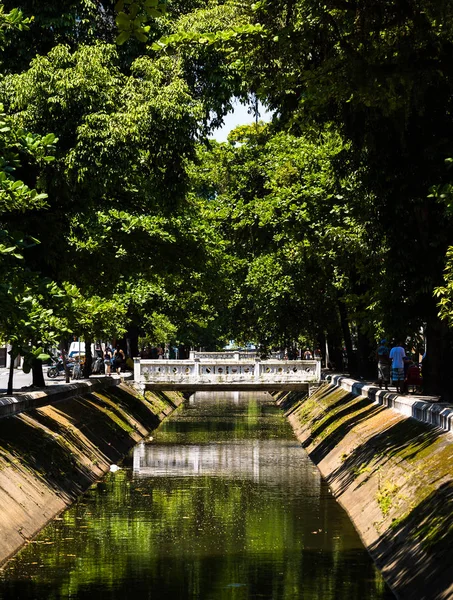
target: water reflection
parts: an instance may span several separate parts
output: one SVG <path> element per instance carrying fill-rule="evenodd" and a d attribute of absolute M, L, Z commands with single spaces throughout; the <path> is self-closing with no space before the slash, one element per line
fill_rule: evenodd
<path fill-rule="evenodd" d="M 180 446 L 142 443 L 135 448 L 133 454 L 133 474 L 137 477 L 193 477 L 206 476 L 230 479 L 250 480 L 254 482 L 261 482 L 266 485 L 275 485 L 290 487 L 295 495 L 299 495 L 298 490 L 303 490 L 303 495 L 320 495 L 321 479 L 309 462 L 309 468 L 300 469 L 302 452 L 299 444 L 294 441 L 253 440 L 248 442 L 240 442 L 197 445 L 184 445 Z"/>
<path fill-rule="evenodd" d="M 138 445 L 131 457 L 131 467 L 109 475 L 70 510 L 48 528 L 14 560 L 7 565 L 0 582 L 0 598 L 134 598 L 139 595 L 145 598 L 224 600 L 272 599 L 277 600 L 384 600 L 392 597 L 370 560 L 345 514 L 333 499 L 317 471 L 293 436 L 288 425 L 267 396 L 222 394 L 195 398 L 186 404 L 155 433 L 152 443 Z"/>

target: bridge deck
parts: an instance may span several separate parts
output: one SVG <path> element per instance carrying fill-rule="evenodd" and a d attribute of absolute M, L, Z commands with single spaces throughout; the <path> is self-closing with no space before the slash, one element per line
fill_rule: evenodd
<path fill-rule="evenodd" d="M 251 382 L 217 383 L 183 383 L 153 382 L 147 382 L 143 384 L 145 389 L 151 391 L 179 391 L 193 393 L 200 391 L 266 391 L 270 392 L 277 391 L 309 391 L 309 388 L 315 387 L 319 384 L 306 382 L 294 383 Z"/>

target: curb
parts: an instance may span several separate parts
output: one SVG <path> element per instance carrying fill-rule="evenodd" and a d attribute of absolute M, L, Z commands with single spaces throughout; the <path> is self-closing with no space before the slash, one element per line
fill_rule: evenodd
<path fill-rule="evenodd" d="M 87 381 L 75 382 L 58 386 L 54 386 L 43 389 L 36 390 L 0 398 L 0 418 L 16 415 L 24 411 L 40 407 L 63 400 L 93 392 L 97 390 L 119 385 L 123 379 L 116 377 L 108 378 L 94 378 Z"/>
<path fill-rule="evenodd" d="M 395 393 L 383 390 L 376 386 L 359 382 L 353 379 L 339 375 L 335 375 L 325 378 L 337 387 L 340 387 L 348 391 L 357 396 L 368 398 L 376 404 L 391 408 L 404 415 L 425 423 L 438 427 L 444 431 L 449 432 L 453 432 L 453 406 L 450 404 L 438 402 L 436 397 L 424 396 L 401 396 Z"/>

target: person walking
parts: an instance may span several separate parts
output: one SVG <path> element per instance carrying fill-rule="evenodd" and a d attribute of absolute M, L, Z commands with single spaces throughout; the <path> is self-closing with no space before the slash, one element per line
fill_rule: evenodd
<path fill-rule="evenodd" d="M 110 347 L 106 347 L 104 353 L 103 358 L 106 376 L 110 376 L 111 374 L 111 365 L 112 355 Z"/>
<path fill-rule="evenodd" d="M 125 359 L 125 355 L 123 350 L 118 346 L 117 346 L 113 354 L 114 364 L 117 374 L 121 374 L 121 369 L 124 365 Z"/>
<path fill-rule="evenodd" d="M 380 389 L 384 385 L 386 391 L 390 382 L 390 356 L 389 358 L 390 350 L 387 345 L 387 341 L 385 338 L 380 341 L 380 345 L 378 347 L 376 351 L 376 357 L 378 364 L 378 379 Z"/>
<path fill-rule="evenodd" d="M 404 360 L 406 357 L 405 351 L 403 345 L 398 341 L 392 349 L 391 349 L 389 357 L 392 362 L 391 374 L 391 378 L 396 388 L 396 392 L 404 396 Z"/>

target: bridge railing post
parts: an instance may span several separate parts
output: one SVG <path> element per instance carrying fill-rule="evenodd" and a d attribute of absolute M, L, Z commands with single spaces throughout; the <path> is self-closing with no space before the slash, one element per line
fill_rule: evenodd
<path fill-rule="evenodd" d="M 141 382 L 141 377 L 140 358 L 138 357 L 134 357 L 134 379 L 137 383 Z"/>
<path fill-rule="evenodd" d="M 316 361 L 317 361 L 316 366 L 316 379 L 319 383 L 321 380 L 321 366 L 322 360 L 321 358 L 317 358 Z"/>
<path fill-rule="evenodd" d="M 201 377 L 200 368 L 201 367 L 199 358 L 194 358 L 194 372 L 195 382 L 197 383 L 199 382 Z"/>
<path fill-rule="evenodd" d="M 261 373 L 261 359 L 258 357 L 255 358 L 254 373 L 254 378 L 256 382 L 260 377 Z"/>

